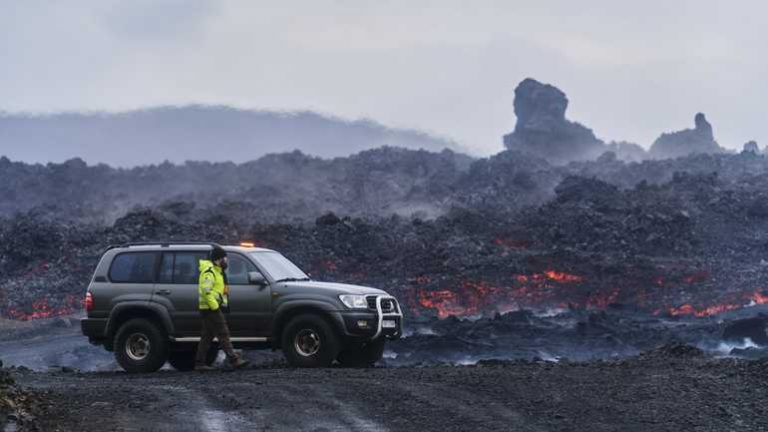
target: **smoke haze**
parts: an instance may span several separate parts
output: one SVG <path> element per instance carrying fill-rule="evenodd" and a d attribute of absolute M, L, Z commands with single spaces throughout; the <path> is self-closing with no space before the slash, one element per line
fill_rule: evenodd
<path fill-rule="evenodd" d="M 72 113 L 42 116 L 0 115 L 0 154 L 18 160 L 37 162 L 60 162 L 77 157 L 89 163 L 104 163 L 121 167 L 154 164 L 164 161 L 182 163 L 187 160 L 224 161 L 244 162 L 256 159 L 266 154 L 298 150 L 310 155 L 324 157 L 344 156 L 364 150 L 388 145 L 416 149 L 439 151 L 445 148 L 457 148 L 455 143 L 416 131 L 391 129 L 371 121 L 347 121 L 310 112 L 281 113 L 208 106 L 187 106 L 183 107 L 164 107 L 116 114 L 96 113 Z"/>

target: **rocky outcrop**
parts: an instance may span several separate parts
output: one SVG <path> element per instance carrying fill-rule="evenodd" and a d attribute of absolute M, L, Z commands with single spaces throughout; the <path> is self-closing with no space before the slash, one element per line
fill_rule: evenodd
<path fill-rule="evenodd" d="M 561 164 L 576 160 L 594 159 L 608 149 L 604 142 L 596 138 L 592 130 L 580 124 L 567 120 L 565 114 L 568 104 L 568 99 L 562 91 L 551 85 L 541 83 L 528 77 L 520 83 L 515 90 L 514 106 L 517 122 L 513 132 L 504 136 L 504 143 L 507 149 L 530 153 L 556 164 Z"/>
<path fill-rule="evenodd" d="M 760 150 L 758 145 L 756 141 L 752 140 L 744 144 L 742 152 L 743 153 L 760 154 Z"/>
<path fill-rule="evenodd" d="M 715 140 L 712 127 L 703 113 L 697 113 L 694 120 L 695 124 L 694 129 L 687 129 L 680 131 L 669 133 L 663 133 L 653 144 L 650 149 L 650 156 L 657 159 L 670 158 L 675 158 L 692 154 L 711 153 L 720 153 L 724 151 Z"/>

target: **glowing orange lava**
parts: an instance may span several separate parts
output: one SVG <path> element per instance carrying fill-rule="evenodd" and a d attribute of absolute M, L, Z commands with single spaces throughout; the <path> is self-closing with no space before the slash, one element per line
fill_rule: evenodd
<path fill-rule="evenodd" d="M 768 295 L 763 294 L 763 292 L 759 291 L 754 293 L 750 296 L 750 300 L 751 300 L 756 304 L 768 304 Z"/>
<path fill-rule="evenodd" d="M 554 281 L 565 283 L 578 283 L 584 280 L 579 276 L 574 275 L 562 272 L 558 272 L 553 270 L 548 270 L 543 273 L 546 277 Z"/>
<path fill-rule="evenodd" d="M 754 304 L 768 304 L 768 295 L 763 294 L 762 290 L 759 290 L 746 296 L 747 302 L 733 302 L 717 304 L 698 308 L 690 304 L 684 304 L 678 307 L 670 307 L 667 311 L 670 316 L 687 316 L 706 317 L 749 306 L 749 300 Z M 661 311 L 657 310 L 654 314 L 658 315 Z"/>
<path fill-rule="evenodd" d="M 417 301 L 419 308 L 434 309 L 440 318 L 445 318 L 451 316 L 472 316 L 486 313 L 505 312 L 523 307 L 530 307 L 553 303 L 557 286 L 581 283 L 584 279 L 580 276 L 553 270 L 547 270 L 543 272 L 524 275 L 512 275 L 511 285 L 497 286 L 484 281 L 463 281 L 457 286 L 446 289 L 432 290 L 418 289 Z M 619 292 L 604 299 L 593 299 L 592 303 L 597 305 L 605 302 L 612 303 Z M 430 279 L 417 279 L 417 283 L 425 282 Z"/>
<path fill-rule="evenodd" d="M 74 313 L 77 309 L 82 308 L 83 299 L 79 299 L 73 296 L 68 295 L 65 300 L 64 305 L 59 307 L 53 307 L 49 305 L 47 297 L 33 303 L 29 312 L 13 308 L 8 309 L 8 316 L 12 319 L 24 321 L 47 318 L 58 316 L 66 315 Z"/>

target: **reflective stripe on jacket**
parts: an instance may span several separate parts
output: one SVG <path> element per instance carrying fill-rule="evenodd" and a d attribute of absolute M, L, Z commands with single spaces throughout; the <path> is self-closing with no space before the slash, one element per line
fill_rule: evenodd
<path fill-rule="evenodd" d="M 221 267 L 214 265 L 210 260 L 200 260 L 199 265 L 200 272 L 199 281 L 199 310 L 216 310 L 222 307 L 228 307 L 228 288 L 226 285 L 225 276 L 222 271 Z"/>

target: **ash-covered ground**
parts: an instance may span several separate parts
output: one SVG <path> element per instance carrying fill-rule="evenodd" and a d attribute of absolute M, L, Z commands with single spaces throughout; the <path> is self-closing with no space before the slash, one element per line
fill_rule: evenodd
<path fill-rule="evenodd" d="M 768 366 L 765 361 L 713 360 L 689 346 L 671 345 L 629 359 L 605 362 L 557 362 L 496 361 L 457 367 L 347 369 L 341 368 L 303 370 L 268 364 L 239 372 L 187 373 L 165 371 L 144 375 L 106 372 L 80 373 L 68 370 L 43 373 L 14 368 L 9 374 L 22 387 L 29 411 L 22 418 L 23 429 L 49 431 L 135 431 L 139 430 L 192 431 L 252 430 L 263 431 L 463 431 L 467 430 L 488 431 L 506 430 L 525 431 L 761 431 L 767 428 Z"/>

